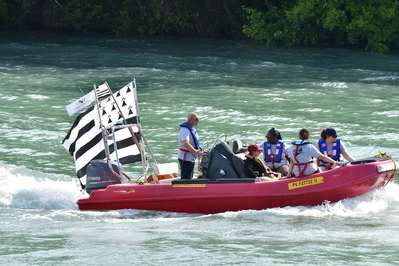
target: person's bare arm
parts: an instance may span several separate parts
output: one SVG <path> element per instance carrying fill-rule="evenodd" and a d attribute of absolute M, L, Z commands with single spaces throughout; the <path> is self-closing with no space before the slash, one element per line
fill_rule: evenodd
<path fill-rule="evenodd" d="M 351 162 L 354 160 L 352 156 L 346 152 L 342 152 L 343 157 L 348 161 Z"/>
<path fill-rule="evenodd" d="M 341 142 L 341 153 L 342 155 L 347 161 L 352 162 L 354 159 L 353 158 L 348 152 L 345 146 L 345 144 L 344 146 Z"/>
<path fill-rule="evenodd" d="M 318 159 L 320 159 L 326 162 L 328 162 L 334 165 L 336 164 L 336 161 L 327 156 L 326 156 L 322 154 L 320 155 L 319 155 Z"/>
<path fill-rule="evenodd" d="M 287 177 L 292 177 L 293 164 L 292 160 L 290 160 L 288 172 Z"/>
<path fill-rule="evenodd" d="M 184 143 L 185 148 L 191 152 L 196 154 L 199 153 L 200 150 L 195 149 L 189 142 L 188 140 L 183 140 L 183 145 Z"/>

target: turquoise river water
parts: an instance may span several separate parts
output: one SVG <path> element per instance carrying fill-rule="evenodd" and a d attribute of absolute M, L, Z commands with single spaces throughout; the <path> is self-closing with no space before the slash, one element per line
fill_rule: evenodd
<path fill-rule="evenodd" d="M 310 128 L 315 142 L 321 129 L 328 126 L 336 127 L 355 158 L 367 157 L 383 150 L 399 161 L 399 55 L 380 55 L 346 50 L 328 49 L 268 49 L 251 43 L 204 40 L 173 41 L 169 40 L 115 40 L 92 38 L 42 37 L 27 39 L 0 40 L 0 265 L 229 265 L 233 264 L 290 265 L 399 265 L 399 187 L 397 183 L 359 197 L 313 207 L 288 207 L 257 211 L 230 212 L 213 215 L 194 215 L 130 210 L 106 212 L 79 212 L 75 201 L 81 194 L 74 175 L 74 163 L 60 143 L 73 121 L 65 112 L 65 105 L 89 91 L 93 84 L 107 80 L 115 90 L 136 77 L 144 133 L 160 163 L 176 161 L 177 126 L 189 111 L 197 111 L 201 117 L 199 133 L 208 146 L 224 134 L 238 138 L 247 143 L 257 143 L 263 140 L 266 130 L 273 126 L 279 128 L 286 140 L 291 140 L 301 127 Z"/>

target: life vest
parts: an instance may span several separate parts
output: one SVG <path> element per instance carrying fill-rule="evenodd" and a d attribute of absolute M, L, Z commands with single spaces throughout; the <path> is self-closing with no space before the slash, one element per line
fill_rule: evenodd
<path fill-rule="evenodd" d="M 313 160 L 311 160 L 307 162 L 299 162 L 298 157 L 298 156 L 301 152 L 301 146 L 311 143 L 306 140 L 299 140 L 291 142 L 292 145 L 295 145 L 294 155 L 294 159 L 293 166 L 298 167 L 299 172 L 299 176 L 304 176 L 307 169 L 309 165 L 313 163 Z"/>
<path fill-rule="evenodd" d="M 201 143 L 197 132 L 196 129 L 191 126 L 188 122 L 185 122 L 179 125 L 181 126 L 179 127 L 183 128 L 187 128 L 189 131 L 191 135 L 193 142 L 193 146 L 195 149 L 199 149 L 201 147 Z M 181 147 L 178 149 L 184 152 L 184 160 L 186 159 L 186 155 L 187 153 L 191 153 L 192 152 L 188 150 L 183 147 Z"/>
<path fill-rule="evenodd" d="M 336 161 L 338 161 L 340 160 L 341 150 L 341 142 L 339 138 L 337 138 L 333 145 L 331 153 L 329 153 L 328 148 L 326 141 L 322 138 L 321 138 L 318 143 L 318 147 L 320 152 L 325 155 L 330 157 L 331 158 Z M 318 164 L 323 166 L 327 166 L 330 164 L 321 160 L 320 160 L 319 159 Z"/>
<path fill-rule="evenodd" d="M 310 142 L 306 140 L 294 140 L 296 141 L 292 141 L 291 144 L 294 145 L 299 146 L 303 145 L 310 144 Z"/>
<path fill-rule="evenodd" d="M 201 147 L 201 143 L 198 135 L 196 129 L 191 126 L 188 122 L 185 122 L 179 125 L 181 126 L 179 127 L 186 128 L 189 130 L 193 140 L 193 145 L 195 149 L 199 149 Z"/>
<path fill-rule="evenodd" d="M 275 168 L 274 165 L 276 163 L 280 163 L 282 160 L 282 156 L 285 149 L 285 146 L 283 141 L 279 140 L 277 141 L 275 153 L 272 152 L 272 144 L 266 141 L 263 143 L 263 147 L 264 161 L 270 163 L 272 163 L 273 167 L 271 168 Z"/>

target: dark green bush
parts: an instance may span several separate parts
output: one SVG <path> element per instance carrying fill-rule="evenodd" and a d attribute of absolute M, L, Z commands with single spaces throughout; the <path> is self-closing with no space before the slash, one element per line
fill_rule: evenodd
<path fill-rule="evenodd" d="M 243 28 L 244 34 L 250 38 L 261 41 L 269 46 L 283 45 L 288 46 L 328 46 L 333 47 L 345 46 L 360 47 L 368 51 L 385 52 L 398 47 L 399 25 L 399 1 L 395 0 L 300 0 L 295 1 L 281 1 L 277 4 L 271 4 L 271 1 L 265 1 L 261 7 L 243 7 L 248 22 Z"/>

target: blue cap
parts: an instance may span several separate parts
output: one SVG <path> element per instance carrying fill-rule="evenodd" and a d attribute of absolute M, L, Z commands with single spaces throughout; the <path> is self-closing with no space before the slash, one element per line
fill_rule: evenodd
<path fill-rule="evenodd" d="M 326 128 L 325 132 L 327 136 L 337 137 L 337 133 L 335 129 L 333 128 Z"/>

